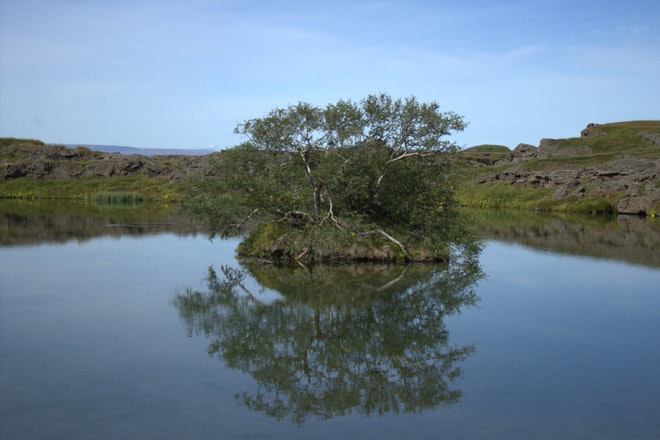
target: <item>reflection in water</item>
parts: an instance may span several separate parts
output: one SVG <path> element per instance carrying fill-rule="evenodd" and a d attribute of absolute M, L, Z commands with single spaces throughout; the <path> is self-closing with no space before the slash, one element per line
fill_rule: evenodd
<path fill-rule="evenodd" d="M 660 220 L 626 215 L 611 216 L 582 214 L 584 215 L 508 210 L 469 210 L 476 222 L 479 230 L 485 237 L 501 241 L 515 242 L 534 248 L 587 256 L 610 259 L 653 267 L 660 267 Z"/>
<path fill-rule="evenodd" d="M 616 260 L 653 267 L 660 267 L 660 220 L 633 216 L 570 215 L 554 213 L 540 213 L 512 210 L 469 210 L 478 228 L 485 237 L 501 241 L 510 241 L 536 248 Z M 177 209 L 163 204 L 142 204 L 138 206 L 121 208 L 113 207 L 103 207 L 72 201 L 29 201 L 0 199 L 0 246 L 10 246 L 45 243 L 63 243 L 74 240 L 82 241 L 101 236 L 141 235 L 167 232 L 185 235 L 198 233 L 199 229 L 192 227 L 190 220 L 177 215 Z"/>
<path fill-rule="evenodd" d="M 460 399 L 462 393 L 450 385 L 461 375 L 461 363 L 475 350 L 473 346 L 456 347 L 451 345 L 444 318 L 476 303 L 478 299 L 474 290 L 476 283 L 483 275 L 479 267 L 472 265 L 434 266 L 433 265 L 320 265 L 307 270 L 301 268 L 248 265 L 237 269 L 223 265 L 219 273 L 211 267 L 206 278 L 208 292 L 188 290 L 172 299 L 190 334 L 203 334 L 213 339 L 207 351 L 231 367 L 250 374 L 259 383 L 259 388 L 236 395 L 239 404 L 278 419 L 288 418 L 302 424 L 308 417 L 325 418 L 356 412 L 363 415 L 383 415 L 387 413 L 412 413 L 454 403 Z M 281 295 L 281 299 L 269 302 L 259 300 L 267 290 L 276 289 Z M 255 290 L 248 287 L 252 277 L 258 281 L 259 287 Z"/>
<path fill-rule="evenodd" d="M 163 204 L 142 204 L 138 206 L 122 207 L 103 207 L 80 202 L 62 200 L 54 201 L 47 200 L 43 201 L 0 200 L 0 246 L 10 246 L 46 243 L 63 243 L 75 240 L 80 242 L 96 237 L 129 235 L 133 236 L 166 232 L 172 232 L 184 235 L 191 233 L 190 224 L 184 219 L 176 216 L 175 210 Z"/>

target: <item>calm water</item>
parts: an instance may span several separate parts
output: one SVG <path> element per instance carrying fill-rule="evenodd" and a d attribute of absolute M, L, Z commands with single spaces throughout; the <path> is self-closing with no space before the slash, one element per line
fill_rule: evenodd
<path fill-rule="evenodd" d="M 290 270 L 238 265 L 232 254 L 238 240 L 210 241 L 194 227 L 159 210 L 132 212 L 3 204 L 0 208 L 0 439 L 155 438 L 561 438 L 660 438 L 660 233 L 657 224 L 636 218 L 609 219 L 482 213 L 482 231 L 488 242 L 478 266 L 430 267 L 344 266 Z"/>

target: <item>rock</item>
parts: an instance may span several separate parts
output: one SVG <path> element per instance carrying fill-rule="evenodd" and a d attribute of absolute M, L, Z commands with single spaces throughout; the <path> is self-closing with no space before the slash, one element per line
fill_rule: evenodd
<path fill-rule="evenodd" d="M 617 206 L 617 211 L 621 214 L 626 214 L 639 215 L 647 213 L 649 206 L 652 206 L 653 202 L 652 200 L 646 197 L 627 197 L 620 200 Z"/>
<path fill-rule="evenodd" d="M 645 141 L 652 143 L 652 144 L 660 146 L 660 134 L 656 133 L 650 133 L 644 132 L 640 134 L 640 138 Z"/>
<path fill-rule="evenodd" d="M 561 199 L 566 198 L 569 196 L 569 192 L 567 188 L 568 187 L 561 187 L 553 193 L 552 198 L 555 199 Z"/>
<path fill-rule="evenodd" d="M 660 187 L 657 183 L 660 176 L 660 159 L 649 159 L 631 156 L 625 156 L 611 162 L 579 168 L 547 170 L 527 170 L 518 165 L 481 176 L 477 183 L 490 185 L 498 181 L 504 182 L 511 185 L 538 188 L 556 188 L 552 195 L 553 200 L 571 197 L 580 198 L 588 195 L 609 199 L 620 197 L 621 192 L 626 194 L 617 205 L 618 213 L 635 214 L 655 212 L 660 208 Z M 517 148 L 517 158 L 524 157 L 525 152 L 531 153 L 527 146 Z"/>
<path fill-rule="evenodd" d="M 617 211 L 622 214 L 644 214 L 653 213 L 657 214 L 658 209 L 660 209 L 660 189 L 655 180 L 649 181 L 634 182 L 628 189 L 626 196 L 617 203 Z"/>
<path fill-rule="evenodd" d="M 503 163 L 516 163 L 522 161 L 533 159 L 537 157 L 537 147 L 530 145 L 521 143 L 506 157 L 497 162 L 498 164 Z"/>
<path fill-rule="evenodd" d="M 590 129 L 592 128 L 599 125 L 600 124 L 593 123 L 589 123 L 586 128 L 581 131 L 581 137 L 589 137 L 593 135 L 594 133 L 594 131 Z"/>
<path fill-rule="evenodd" d="M 91 150 L 83 147 L 71 148 L 59 145 L 40 144 L 20 145 L 5 145 L 3 152 L 5 158 L 0 163 L 0 180 L 4 180 L 22 177 L 28 177 L 40 179 L 56 179 L 67 178 L 140 174 L 166 177 L 173 181 L 180 181 L 188 177 L 196 175 L 208 175 L 212 173 L 209 163 L 209 155 L 203 156 L 147 156 L 135 154 L 125 155 L 118 153 L 105 153 Z"/>

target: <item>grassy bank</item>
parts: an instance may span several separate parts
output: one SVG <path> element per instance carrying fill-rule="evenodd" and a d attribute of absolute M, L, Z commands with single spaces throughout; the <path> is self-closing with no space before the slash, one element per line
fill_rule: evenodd
<path fill-rule="evenodd" d="M 500 209 L 513 209 L 547 211 L 574 213 L 610 213 L 615 212 L 617 203 L 623 194 L 615 193 L 600 196 L 590 195 L 580 197 L 574 196 L 558 199 L 552 198 L 555 188 L 534 188 L 511 185 L 504 182 L 497 182 L 491 185 L 484 185 L 468 181 L 461 184 L 457 189 L 457 199 L 463 206 L 477 208 Z"/>
<path fill-rule="evenodd" d="M 511 173 L 517 175 L 534 173 L 549 177 L 554 171 L 601 169 L 624 157 L 633 157 L 652 162 L 660 159 L 660 121 L 632 121 L 588 126 L 581 137 L 543 140 L 538 150 L 544 152 L 536 157 L 520 158 L 514 162 L 504 160 L 512 151 L 499 146 L 485 145 L 464 150 L 461 154 L 464 159 L 474 165 L 466 170 L 456 184 L 456 197 L 463 206 L 482 208 L 497 208 L 585 213 L 616 212 L 618 202 L 628 195 L 622 184 L 620 189 L 608 184 L 609 175 L 602 179 L 582 179 L 573 186 L 564 185 L 567 190 L 565 195 L 557 195 L 556 191 L 563 186 L 556 184 L 529 185 L 524 182 L 514 183 L 487 178 L 497 173 Z M 660 206 L 650 206 L 647 215 L 654 216 L 658 214 Z M 660 181 L 655 181 L 655 188 L 660 188 Z M 639 183 L 639 191 L 644 191 L 644 187 Z"/>
<path fill-rule="evenodd" d="M 177 202 L 182 199 L 183 183 L 171 183 L 168 179 L 160 177 L 151 177 L 137 174 L 126 176 L 98 177 L 82 177 L 62 179 L 36 179 L 24 177 L 0 181 L 0 198 L 10 198 L 34 200 L 41 199 L 59 199 L 86 200 L 104 198 L 109 201 L 120 198 L 127 200 L 127 194 L 134 201 L 138 199 L 165 202 Z"/>

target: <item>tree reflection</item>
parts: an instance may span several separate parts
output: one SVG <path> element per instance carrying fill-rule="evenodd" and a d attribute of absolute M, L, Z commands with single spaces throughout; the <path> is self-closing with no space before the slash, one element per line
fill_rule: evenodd
<path fill-rule="evenodd" d="M 259 390 L 242 392 L 236 396 L 239 403 L 278 419 L 290 418 L 297 423 L 303 423 L 308 417 L 327 418 L 356 411 L 363 415 L 394 413 L 412 413 L 458 402 L 462 392 L 450 386 L 461 373 L 461 364 L 474 350 L 473 346 L 451 347 L 444 318 L 476 303 L 475 284 L 483 275 L 479 267 L 469 264 L 449 266 L 354 265 L 334 266 L 319 266 L 309 269 L 252 265 L 236 268 L 222 266 L 219 273 L 211 266 L 206 277 L 208 292 L 188 290 L 173 300 L 190 334 L 202 334 L 213 338 L 208 353 L 225 361 L 228 366 L 250 374 L 259 384 Z M 278 291 L 282 299 L 269 302 L 259 300 L 266 289 Z M 245 284 L 253 278 L 260 283 L 255 292 Z"/>

